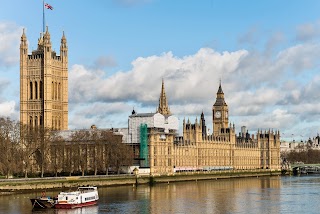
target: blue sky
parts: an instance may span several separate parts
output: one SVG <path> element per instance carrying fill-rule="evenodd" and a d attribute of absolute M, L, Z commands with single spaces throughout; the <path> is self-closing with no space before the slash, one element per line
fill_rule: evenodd
<path fill-rule="evenodd" d="M 300 140 L 316 136 L 319 131 L 320 102 L 319 98 L 320 18 L 319 11 L 320 1 L 314 0 L 301 1 L 295 0 L 263 0 L 259 1 L 203 0 L 199 1 L 187 0 L 113 0 L 69 1 L 47 0 L 54 9 L 45 11 L 47 24 L 51 35 L 53 47 L 58 53 L 63 30 L 68 40 L 69 57 L 69 128 L 87 128 L 94 124 L 102 128 L 127 127 L 127 118 L 134 107 L 137 112 L 154 112 L 157 107 L 162 77 L 165 82 L 170 108 L 180 119 L 187 118 L 193 120 L 204 111 L 208 126 L 211 127 L 212 117 L 211 109 L 214 102 L 220 78 L 230 112 L 230 121 L 235 123 L 238 132 L 243 124 L 253 133 L 259 129 L 280 129 L 283 138 Z M 42 30 L 42 0 L 12 0 L 1 2 L 0 12 L 0 115 L 19 119 L 19 41 L 24 27 L 29 43 L 29 51 L 36 49 L 37 41 Z"/>

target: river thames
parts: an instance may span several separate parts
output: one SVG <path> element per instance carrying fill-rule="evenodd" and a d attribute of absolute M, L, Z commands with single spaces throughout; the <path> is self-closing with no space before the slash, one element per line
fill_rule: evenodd
<path fill-rule="evenodd" d="M 320 176 L 276 176 L 274 177 L 244 178 L 235 179 L 215 180 L 173 183 L 167 184 L 158 184 L 150 187 L 146 185 L 141 185 L 137 187 L 127 186 L 99 188 L 99 200 L 98 205 L 90 207 L 70 210 L 57 210 L 53 209 L 43 210 L 32 210 L 30 198 L 40 196 L 41 192 L 3 195 L 0 196 L 0 213 L 10 214 L 15 213 L 81 214 L 87 213 L 91 214 L 104 213 L 137 213 L 141 214 L 154 213 L 198 213 L 202 214 L 209 213 L 215 213 L 219 214 L 230 213 L 303 213 L 307 214 L 312 213 L 320 213 Z M 53 196 L 58 194 L 58 191 L 48 191 L 47 194 Z"/>

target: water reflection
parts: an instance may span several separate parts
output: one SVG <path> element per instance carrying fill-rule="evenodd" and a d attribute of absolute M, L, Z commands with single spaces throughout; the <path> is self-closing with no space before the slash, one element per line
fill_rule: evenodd
<path fill-rule="evenodd" d="M 158 184 L 151 187 L 144 185 L 136 187 L 128 186 L 99 188 L 99 194 L 100 198 L 97 206 L 68 210 L 57 210 L 53 209 L 45 210 L 32 210 L 30 198 L 39 196 L 42 192 L 5 195 L 0 195 L 0 213 L 35 213 L 58 214 L 107 213 L 203 213 L 303 213 L 317 213 L 320 208 L 319 200 L 320 202 L 320 177 L 311 176 L 309 177 L 276 177 L 232 179 L 174 183 L 166 184 Z M 47 192 L 47 195 L 54 196 L 58 194 L 57 190 L 56 192 Z"/>
<path fill-rule="evenodd" d="M 86 207 L 71 209 L 41 209 L 35 210 L 37 209 L 32 210 L 32 213 L 35 214 L 98 214 L 99 212 L 99 207 L 97 206 L 89 206 L 91 207 Z"/>
<path fill-rule="evenodd" d="M 266 199 L 272 201 L 279 201 L 279 195 L 280 181 L 278 178 L 274 179 L 258 179 L 255 178 L 251 179 L 220 180 L 216 181 L 200 181 L 192 183 L 179 183 L 167 185 L 162 184 L 151 188 L 150 209 L 151 213 L 231 213 L 252 213 L 253 209 L 257 209 L 255 213 L 263 213 L 265 212 L 264 208 L 260 209 L 255 208 L 254 204 Z M 278 213 L 277 208 L 270 210 L 274 213 Z"/>

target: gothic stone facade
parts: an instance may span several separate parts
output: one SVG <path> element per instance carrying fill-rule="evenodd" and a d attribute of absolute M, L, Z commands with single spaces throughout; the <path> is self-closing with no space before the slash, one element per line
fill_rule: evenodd
<path fill-rule="evenodd" d="M 236 170 L 249 169 L 263 169 L 280 170 L 280 135 L 279 131 L 258 131 L 256 137 L 247 135 L 245 136 L 237 136 L 235 132 L 235 126 L 229 123 L 228 107 L 224 99 L 224 94 L 220 83 L 217 95 L 216 101 L 212 108 L 213 124 L 213 133 L 208 135 L 203 112 L 198 122 L 197 118 L 194 124 L 189 121 L 183 121 L 183 136 L 178 137 L 173 133 L 164 133 L 157 130 L 150 129 L 148 138 L 149 144 L 150 174 L 170 174 L 177 171 L 200 170 L 228 170 L 232 169 Z M 161 92 L 160 99 L 160 103 L 166 103 L 161 101 L 165 95 Z M 170 109 L 167 107 L 162 107 L 162 109 Z M 164 90 L 162 85 L 162 92 Z"/>
<path fill-rule="evenodd" d="M 21 37 L 20 50 L 20 122 L 23 124 L 35 127 L 39 126 L 56 130 L 68 130 L 68 52 L 67 41 L 64 32 L 61 39 L 60 52 L 60 56 L 57 56 L 55 51 L 52 50 L 50 35 L 47 28 L 43 35 L 42 32 L 38 41 L 38 46 L 37 50 L 32 51 L 32 54 L 28 54 L 28 47 L 26 35 L 24 31 Z"/>

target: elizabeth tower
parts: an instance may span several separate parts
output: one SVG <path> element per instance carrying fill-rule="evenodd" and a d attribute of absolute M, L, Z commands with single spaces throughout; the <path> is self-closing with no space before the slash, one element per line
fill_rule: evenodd
<path fill-rule="evenodd" d="M 213 134 L 214 136 L 218 136 L 222 134 L 221 131 L 227 128 L 228 128 L 228 120 L 229 122 L 228 115 L 228 106 L 225 101 L 224 97 L 224 93 L 221 86 L 221 82 L 220 81 L 218 92 L 217 92 L 215 104 L 214 104 L 212 109 L 213 115 Z"/>

